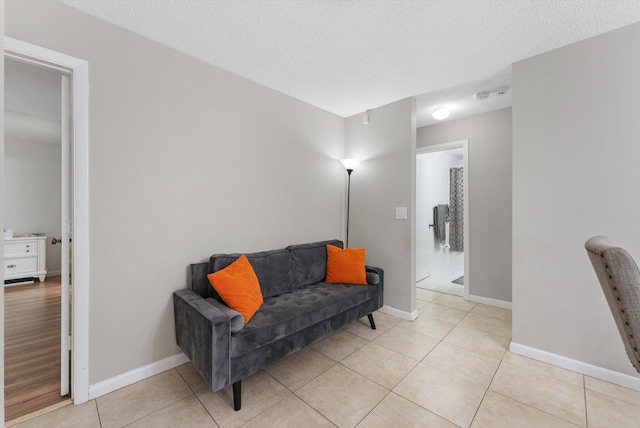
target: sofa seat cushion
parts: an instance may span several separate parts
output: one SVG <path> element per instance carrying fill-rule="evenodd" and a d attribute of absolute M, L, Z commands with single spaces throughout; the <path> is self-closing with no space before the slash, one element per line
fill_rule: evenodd
<path fill-rule="evenodd" d="M 231 356 L 238 356 L 275 341 L 348 310 L 368 299 L 376 298 L 380 287 L 372 285 L 335 284 L 317 283 L 298 288 L 290 292 L 276 296 L 265 298 L 261 308 L 244 328 L 238 332 L 231 335 Z"/>

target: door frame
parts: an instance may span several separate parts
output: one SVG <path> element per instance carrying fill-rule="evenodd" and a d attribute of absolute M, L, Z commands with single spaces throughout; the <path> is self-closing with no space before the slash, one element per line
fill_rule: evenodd
<path fill-rule="evenodd" d="M 469 300 L 469 292 L 471 280 L 470 274 L 469 227 L 469 167 L 468 144 L 468 139 L 435 145 L 416 148 L 416 166 L 417 164 L 417 157 L 424 154 L 429 153 L 444 151 L 452 149 L 463 148 L 463 185 L 464 189 L 463 202 L 463 223 L 464 235 L 463 239 L 464 251 L 464 273 L 463 296 L 465 300 Z M 414 223 L 417 223 L 417 219 L 414 215 Z M 415 230 L 417 230 L 418 225 L 414 224 Z M 416 193 L 416 207 L 418 196 Z M 417 253 L 417 249 L 414 249 L 415 253 Z M 416 254 L 413 255 L 415 260 Z"/>
<path fill-rule="evenodd" d="M 89 400 L 89 304 L 90 276 L 89 201 L 89 66 L 88 61 L 5 36 L 4 41 L 4 56 L 9 57 L 71 72 L 71 143 L 73 155 L 71 166 L 73 172 L 72 183 L 73 204 L 71 208 L 73 221 L 72 227 L 74 244 L 72 271 L 73 284 L 72 315 L 72 335 L 71 392 L 74 403 L 78 405 Z"/>

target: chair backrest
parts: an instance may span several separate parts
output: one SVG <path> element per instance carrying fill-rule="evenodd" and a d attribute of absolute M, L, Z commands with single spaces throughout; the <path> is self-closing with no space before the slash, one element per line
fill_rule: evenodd
<path fill-rule="evenodd" d="M 622 248 L 612 246 L 607 238 L 602 236 L 597 236 L 590 239 L 584 244 L 614 318 L 629 358 L 636 370 L 640 373 L 640 272 L 635 262 L 628 252 Z"/>

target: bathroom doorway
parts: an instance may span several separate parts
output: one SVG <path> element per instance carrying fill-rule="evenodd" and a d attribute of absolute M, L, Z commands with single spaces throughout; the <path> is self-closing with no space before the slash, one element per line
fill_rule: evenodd
<path fill-rule="evenodd" d="M 418 149 L 416 157 L 416 286 L 420 288 L 464 297 L 468 297 L 468 258 L 465 252 L 468 241 L 468 197 L 467 193 L 468 162 L 465 158 L 467 144 L 466 140 L 448 144 Z"/>

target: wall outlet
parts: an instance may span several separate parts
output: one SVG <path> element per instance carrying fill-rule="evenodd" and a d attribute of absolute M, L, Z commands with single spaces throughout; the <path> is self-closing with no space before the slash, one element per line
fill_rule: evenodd
<path fill-rule="evenodd" d="M 407 207 L 396 207 L 395 210 L 396 219 L 401 220 L 407 220 Z"/>

